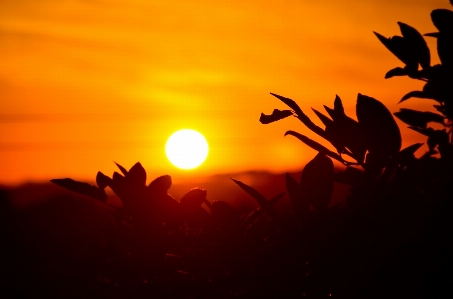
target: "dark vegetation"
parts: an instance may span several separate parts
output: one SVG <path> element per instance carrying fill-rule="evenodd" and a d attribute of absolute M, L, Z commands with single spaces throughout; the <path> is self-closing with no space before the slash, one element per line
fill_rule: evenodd
<path fill-rule="evenodd" d="M 285 195 L 284 191 L 268 199 L 254 188 L 233 178 L 232 183 L 258 202 L 259 208 L 246 212 L 224 201 L 208 201 L 206 189 L 194 188 L 177 200 L 167 193 L 172 184 L 170 176 L 164 175 L 146 185 L 146 172 L 138 162 L 128 170 L 118 164 L 119 171 L 109 177 L 98 171 L 95 186 L 70 179 L 54 179 L 53 183 L 91 198 L 96 204 L 84 202 L 87 209 L 105 208 L 104 224 L 89 228 L 80 223 L 80 236 L 92 236 L 92 241 L 83 240 L 86 251 L 82 254 L 63 254 L 57 251 L 48 253 L 49 259 L 37 260 L 7 225 L 14 213 L 3 198 L 1 211 L 4 231 L 2 259 L 8 260 L 3 268 L 2 280 L 10 294 L 36 298 L 42 296 L 68 298 L 254 298 L 450 298 L 453 285 L 453 172 L 452 122 L 453 118 L 453 11 L 438 8 L 431 13 L 432 20 L 439 32 L 425 34 L 437 39 L 437 50 L 441 64 L 431 65 L 430 52 L 422 35 L 414 27 L 398 22 L 402 36 L 386 38 L 375 32 L 378 38 L 405 66 L 391 69 L 385 77 L 404 76 L 426 82 L 422 91 L 411 91 L 402 97 L 401 102 L 414 97 L 434 100 L 437 113 L 403 109 L 393 114 L 412 129 L 427 137 L 428 151 L 415 157 L 422 144 L 417 143 L 403 149 L 400 131 L 392 115 L 382 103 L 372 97 L 357 94 L 356 120 L 346 115 L 340 97 L 336 97 L 332 108 L 324 106 L 326 113 L 313 109 L 324 126 L 315 125 L 292 99 L 272 94 L 291 109 L 275 110 L 270 115 L 262 114 L 260 120 L 264 125 L 294 115 L 309 129 L 330 143 L 335 150 L 330 149 L 298 132 L 286 131 L 319 153 L 306 165 L 298 179 L 286 173 L 286 189 L 291 205 L 291 213 L 279 213 L 275 206 Z M 331 204 L 334 184 L 348 185 L 351 191 L 343 204 Z M 122 202 L 114 206 L 108 199 L 106 188 L 111 189 Z M 345 166 L 335 171 L 332 158 Z M 57 263 L 52 268 L 39 263 Z M 429 127 L 436 122 L 442 129 Z M 44 273 L 41 269 L 53 269 Z"/>

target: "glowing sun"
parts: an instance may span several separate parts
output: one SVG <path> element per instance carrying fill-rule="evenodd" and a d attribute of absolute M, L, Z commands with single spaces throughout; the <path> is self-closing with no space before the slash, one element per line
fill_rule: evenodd
<path fill-rule="evenodd" d="M 170 162 L 177 167 L 183 169 L 192 169 L 198 166 L 204 162 L 208 153 L 208 143 L 202 134 L 194 130 L 188 129 L 184 129 L 176 132 L 171 135 L 168 140 L 165 147 L 166 154 Z"/>

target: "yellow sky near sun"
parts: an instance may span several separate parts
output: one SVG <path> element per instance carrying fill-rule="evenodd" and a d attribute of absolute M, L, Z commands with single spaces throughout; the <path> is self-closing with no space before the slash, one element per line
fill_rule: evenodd
<path fill-rule="evenodd" d="M 60 1 L 2 0 L 0 4 L 0 163 L 0 183 L 7 184 L 51 179 L 56 177 L 93 178 L 99 169 L 108 175 L 115 170 L 112 161 L 116 161 L 128 168 L 138 161 L 142 163 L 151 177 L 163 174 L 184 175 L 166 160 L 164 149 L 166 139 L 177 129 L 192 128 L 206 136 L 210 146 L 210 153 L 205 163 L 190 174 L 200 175 L 256 169 L 274 171 L 293 171 L 301 168 L 316 152 L 291 137 L 282 137 L 286 130 L 293 129 L 319 140 L 293 118 L 265 126 L 258 121 L 261 112 L 269 113 L 275 108 L 285 108 L 269 91 L 293 98 L 312 119 L 317 121 L 310 107 L 321 109 L 323 104 L 332 105 L 335 94 L 340 95 L 349 115 L 353 116 L 357 92 L 372 96 L 384 102 L 393 113 L 399 108 L 396 104 L 402 95 L 423 85 L 405 78 L 384 79 L 385 71 L 402 64 L 378 42 L 372 31 L 388 36 L 399 34 L 397 21 L 405 22 L 423 33 L 435 31 L 428 15 L 434 8 L 450 8 L 447 0 L 409 1 L 262 1 L 111 1 Z M 404 130 L 404 144 L 425 141 L 423 137 Z M 413 100 L 402 107 L 430 107 L 431 102 Z M 438 62 L 433 39 L 428 39 L 434 62 Z"/>

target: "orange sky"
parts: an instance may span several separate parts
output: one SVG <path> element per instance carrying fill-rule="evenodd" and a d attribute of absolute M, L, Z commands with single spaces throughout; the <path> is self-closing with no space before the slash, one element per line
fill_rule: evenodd
<path fill-rule="evenodd" d="M 15 184 L 27 181 L 39 181 L 62 177 L 93 180 L 98 169 L 109 175 L 115 170 L 113 160 L 129 168 L 139 160 L 149 173 L 149 178 L 168 173 L 177 179 L 181 177 L 248 170 L 293 171 L 300 169 L 316 153 L 293 137 L 283 137 L 285 130 L 293 129 L 321 141 L 293 118 L 265 126 L 259 123 L 260 113 L 287 108 L 268 92 L 273 92 L 295 99 L 313 120 L 318 121 L 309 107 L 321 109 L 323 104 L 332 105 L 336 93 L 342 98 L 348 113 L 353 117 L 357 92 L 382 100 L 393 113 L 400 109 L 396 104 L 407 91 L 421 88 L 422 84 L 406 78 L 383 79 L 387 70 L 402 65 L 374 36 L 373 30 L 386 36 L 399 35 L 398 20 L 413 26 L 423 33 L 436 31 L 428 16 L 434 8 L 451 8 L 447 0 L 359 1 L 354 0 L 340 1 L 264 1 L 152 1 L 146 0 L 112 1 L 1 0 L 0 5 L 0 149 L 0 184 Z M 181 128 L 193 128 L 205 135 L 211 148 L 208 158 L 201 167 L 189 173 L 178 170 L 170 165 L 164 154 L 165 141 L 171 133 Z M 426 141 L 422 136 L 403 130 L 403 145 Z M 433 102 L 412 99 L 399 107 L 430 107 Z M 434 63 L 438 62 L 434 39 L 428 39 Z"/>

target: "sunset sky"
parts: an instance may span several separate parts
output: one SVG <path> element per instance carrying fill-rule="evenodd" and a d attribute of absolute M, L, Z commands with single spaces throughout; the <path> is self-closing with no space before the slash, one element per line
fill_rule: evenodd
<path fill-rule="evenodd" d="M 420 0 L 320 1 L 292 0 L 279 1 L 257 0 L 228 1 L 78 0 L 1 0 L 0 8 L 0 184 L 16 184 L 28 181 L 43 181 L 54 178 L 94 179 L 98 169 L 109 175 L 116 169 L 113 160 L 128 168 L 139 160 L 150 175 L 148 179 L 168 173 L 176 180 L 187 177 L 251 170 L 266 170 L 274 172 L 298 171 L 317 153 L 291 136 L 282 137 L 287 130 L 294 130 L 320 141 L 293 117 L 266 126 L 259 123 L 260 112 L 270 114 L 274 108 L 287 109 L 282 102 L 268 94 L 272 92 L 295 99 L 312 120 L 321 124 L 309 107 L 321 110 L 323 104 L 332 106 L 336 93 L 342 98 L 348 114 L 355 117 L 355 103 L 358 92 L 380 99 L 393 113 L 404 107 L 428 110 L 434 102 L 414 99 L 397 106 L 400 97 L 409 91 L 422 88 L 422 83 L 404 77 L 384 80 L 385 73 L 392 68 L 403 65 L 377 40 L 373 30 L 387 36 L 400 35 L 397 20 L 406 23 L 425 33 L 437 31 L 431 22 L 430 11 L 436 8 L 451 8 L 447 0 Z M 174 131 L 185 128 L 195 129 L 205 136 L 211 149 L 206 162 L 191 172 L 178 170 L 167 161 L 164 150 L 166 140 Z M 403 147 L 415 142 L 425 142 L 424 136 L 409 132 L 404 124 L 398 121 L 403 133 Z M 438 63 L 434 39 L 427 37 L 433 63 Z"/>

